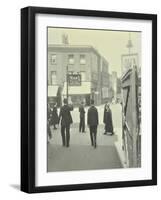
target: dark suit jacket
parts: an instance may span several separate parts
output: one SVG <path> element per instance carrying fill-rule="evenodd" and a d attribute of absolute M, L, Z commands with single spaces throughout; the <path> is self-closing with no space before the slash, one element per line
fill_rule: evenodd
<path fill-rule="evenodd" d="M 65 105 L 61 107 L 59 117 L 59 123 L 61 119 L 61 125 L 64 126 L 68 126 L 73 122 L 72 117 L 70 111 L 74 110 L 73 109 L 73 106 Z"/>
<path fill-rule="evenodd" d="M 80 118 L 84 118 L 85 114 L 85 110 L 83 106 L 82 105 L 79 107 L 80 117 Z"/>
<path fill-rule="evenodd" d="M 88 110 L 87 120 L 87 124 L 90 126 L 97 126 L 98 124 L 98 112 L 96 107 L 95 106 L 91 106 Z"/>

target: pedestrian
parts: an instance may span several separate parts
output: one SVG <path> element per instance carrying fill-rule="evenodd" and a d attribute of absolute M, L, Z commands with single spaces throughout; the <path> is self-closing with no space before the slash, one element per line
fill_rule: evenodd
<path fill-rule="evenodd" d="M 89 127 L 90 131 L 91 146 L 92 145 L 95 149 L 97 146 L 97 141 L 96 143 L 97 138 L 97 134 L 98 118 L 98 113 L 97 109 L 94 105 L 94 101 L 92 98 L 91 103 L 91 105 L 89 109 L 88 110 L 87 119 L 87 123 Z"/>
<path fill-rule="evenodd" d="M 60 111 L 59 118 L 58 122 L 60 122 L 61 119 L 61 128 L 62 144 L 64 146 L 69 147 L 70 137 L 70 125 L 71 125 L 73 121 L 72 122 L 72 117 L 70 111 L 74 110 L 73 109 L 73 106 L 72 105 L 68 105 L 68 102 L 66 98 L 65 98 L 63 102 L 65 104 L 61 107 Z"/>
<path fill-rule="evenodd" d="M 56 126 L 58 123 L 58 118 L 59 120 L 58 116 L 57 109 L 57 104 L 58 103 L 54 102 L 52 110 L 52 124 L 55 131 L 57 129 Z"/>
<path fill-rule="evenodd" d="M 104 133 L 105 135 L 110 133 L 110 135 L 113 135 L 114 134 L 113 130 L 113 126 L 112 113 L 110 107 L 110 105 L 107 101 L 104 107 L 104 116 L 103 121 L 105 125 L 105 132 Z"/>
<path fill-rule="evenodd" d="M 47 129 L 48 139 L 48 143 L 52 138 L 52 136 L 49 122 L 47 119 Z"/>
<path fill-rule="evenodd" d="M 50 106 L 48 103 L 47 117 L 47 130 L 48 138 L 48 142 L 51 138 L 52 140 L 52 135 L 50 125 L 51 127 L 51 111 Z"/>
<path fill-rule="evenodd" d="M 81 102 L 81 105 L 79 106 L 80 118 L 79 131 L 80 132 L 85 133 L 85 115 L 84 102 Z"/>

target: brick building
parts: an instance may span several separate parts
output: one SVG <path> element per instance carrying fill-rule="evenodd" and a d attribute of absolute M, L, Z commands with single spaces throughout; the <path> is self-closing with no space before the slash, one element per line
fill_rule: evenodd
<path fill-rule="evenodd" d="M 91 98 L 94 98 L 97 105 L 102 104 L 103 100 L 107 96 L 106 91 L 109 85 L 108 77 L 109 77 L 108 67 L 108 63 L 105 58 L 102 57 L 96 49 L 91 46 L 79 45 L 73 45 L 66 44 L 62 45 L 48 45 L 48 98 L 49 102 L 56 101 L 60 104 L 61 99 L 66 96 L 66 86 L 67 74 L 77 74 L 77 73 L 81 75 L 81 86 L 69 86 L 68 93 L 71 100 L 74 104 L 78 104 L 82 101 L 85 101 L 86 105 L 89 105 Z M 67 70 L 67 65 L 68 67 L 68 73 Z"/>

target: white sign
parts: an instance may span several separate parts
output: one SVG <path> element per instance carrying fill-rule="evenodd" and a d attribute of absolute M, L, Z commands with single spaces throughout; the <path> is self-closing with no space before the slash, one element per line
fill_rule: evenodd
<path fill-rule="evenodd" d="M 139 67 L 138 56 L 137 52 L 136 54 L 126 54 L 122 55 L 121 61 L 122 65 L 122 74 L 124 74 L 127 70 L 132 69 L 133 66 L 135 66 Z"/>

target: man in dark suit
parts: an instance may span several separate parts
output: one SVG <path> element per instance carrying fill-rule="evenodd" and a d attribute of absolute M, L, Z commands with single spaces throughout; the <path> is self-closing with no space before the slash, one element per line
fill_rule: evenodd
<path fill-rule="evenodd" d="M 85 115 L 84 102 L 82 102 L 79 108 L 80 116 L 80 121 L 79 128 L 79 132 L 85 133 Z"/>
<path fill-rule="evenodd" d="M 64 99 L 64 105 L 61 107 L 59 117 L 59 123 L 61 119 L 61 129 L 62 141 L 62 145 L 68 147 L 69 147 L 70 135 L 70 125 L 73 121 L 72 122 L 72 117 L 70 111 L 71 111 L 73 110 L 73 106 L 72 105 L 68 105 L 67 99 Z"/>
<path fill-rule="evenodd" d="M 97 143 L 96 141 L 97 137 L 97 133 L 98 119 L 98 113 L 97 109 L 94 105 L 94 101 L 92 98 L 91 102 L 91 106 L 88 110 L 87 121 L 87 123 L 89 127 L 90 131 L 91 145 L 94 146 L 95 149 L 97 147 Z"/>

